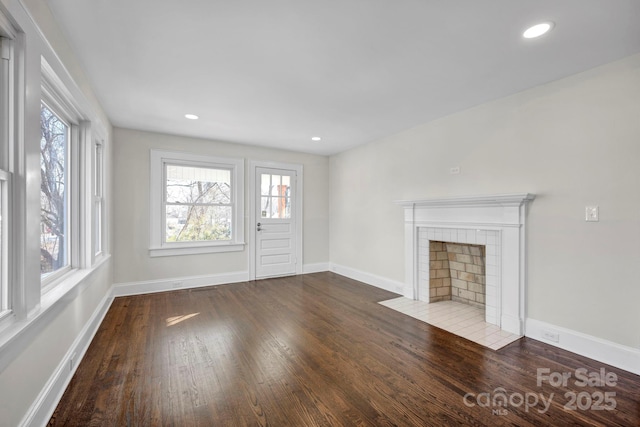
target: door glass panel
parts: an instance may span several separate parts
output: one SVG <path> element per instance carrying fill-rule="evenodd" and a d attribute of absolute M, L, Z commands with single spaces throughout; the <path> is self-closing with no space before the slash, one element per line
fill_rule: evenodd
<path fill-rule="evenodd" d="M 281 176 L 277 175 L 272 175 L 272 180 L 271 184 L 270 193 L 273 196 L 278 196 L 279 194 L 278 192 L 281 186 Z"/>
<path fill-rule="evenodd" d="M 264 218 L 270 218 L 270 197 L 262 197 L 261 200 L 261 217 Z"/>
<path fill-rule="evenodd" d="M 261 218 L 287 219 L 291 218 L 291 211 L 290 207 L 291 203 L 290 197 L 291 181 L 291 177 L 287 175 L 283 175 L 261 174 Z"/>
<path fill-rule="evenodd" d="M 267 174 L 261 174 L 261 196 L 265 196 L 269 195 L 270 191 L 271 179 L 271 175 Z"/>
<path fill-rule="evenodd" d="M 278 214 L 278 200 L 277 198 L 273 198 L 271 199 L 270 208 L 270 217 L 273 218 L 280 218 Z"/>
<path fill-rule="evenodd" d="M 274 198 L 274 217 L 277 218 L 286 219 L 290 218 L 290 210 L 289 205 L 290 207 L 289 199 L 284 197 Z"/>

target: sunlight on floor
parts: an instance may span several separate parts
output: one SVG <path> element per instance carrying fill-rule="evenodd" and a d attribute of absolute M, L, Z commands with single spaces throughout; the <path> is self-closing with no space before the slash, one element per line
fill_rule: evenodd
<path fill-rule="evenodd" d="M 187 320 L 200 314 L 201 313 L 192 313 L 190 314 L 178 316 L 170 317 L 166 319 L 166 326 L 169 327 L 181 322 Z"/>

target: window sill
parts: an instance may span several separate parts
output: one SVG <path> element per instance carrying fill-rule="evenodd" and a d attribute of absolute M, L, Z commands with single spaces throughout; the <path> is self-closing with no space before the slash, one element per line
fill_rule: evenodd
<path fill-rule="evenodd" d="M 170 247 L 158 247 L 149 249 L 149 253 L 150 257 L 178 256 L 183 255 L 206 254 L 210 253 L 233 252 L 243 251 L 245 247 L 245 242 L 236 243 L 235 241 L 230 243 L 221 243 L 213 245 L 199 246 L 192 245 L 183 247 L 178 247 L 174 246 Z"/>

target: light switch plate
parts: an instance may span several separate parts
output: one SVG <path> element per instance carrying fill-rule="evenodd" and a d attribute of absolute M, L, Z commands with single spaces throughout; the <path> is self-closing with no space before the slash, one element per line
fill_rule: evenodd
<path fill-rule="evenodd" d="M 599 207 L 597 206 L 586 206 L 585 209 L 585 220 L 588 222 L 598 222 L 599 220 Z"/>

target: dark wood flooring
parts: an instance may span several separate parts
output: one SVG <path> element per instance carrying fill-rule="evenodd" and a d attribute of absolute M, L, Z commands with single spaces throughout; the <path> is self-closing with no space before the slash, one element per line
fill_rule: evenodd
<path fill-rule="evenodd" d="M 452 425 L 493 426 L 595 425 L 640 426 L 640 377 L 586 358 L 525 338 L 496 352 L 377 304 L 396 295 L 329 272 L 309 275 L 129 297 L 116 298 L 49 423 L 58 426 L 425 426 Z M 537 385 L 537 369 L 572 373 L 566 386 Z M 592 376 L 603 368 L 609 376 L 609 385 L 580 386 L 574 372 L 582 367 Z M 565 408 L 574 393 L 577 398 L 575 411 Z M 546 411 L 541 397 L 551 404 Z M 618 379 L 611 385 L 613 373 Z"/>

